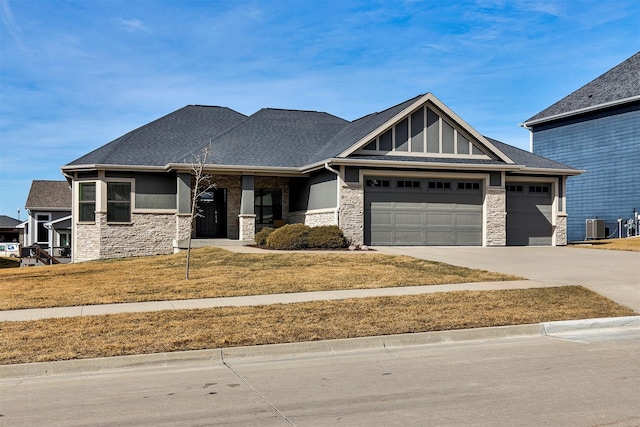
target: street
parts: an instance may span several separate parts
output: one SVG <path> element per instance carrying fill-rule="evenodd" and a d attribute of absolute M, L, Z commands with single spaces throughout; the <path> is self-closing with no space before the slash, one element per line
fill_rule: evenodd
<path fill-rule="evenodd" d="M 177 366 L 149 367 L 99 373 L 75 373 L 64 375 L 0 380 L 0 426 L 126 426 L 295 425 L 299 426 L 354 425 L 603 426 L 640 426 L 640 330 L 636 328 L 586 332 L 554 337 L 546 336 L 525 337 L 319 354 L 284 354 L 277 356 L 228 355 L 222 360 L 205 360 Z"/>

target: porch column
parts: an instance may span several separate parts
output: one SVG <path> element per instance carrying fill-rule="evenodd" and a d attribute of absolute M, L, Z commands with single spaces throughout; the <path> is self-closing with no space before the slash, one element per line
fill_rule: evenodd
<path fill-rule="evenodd" d="M 243 174 L 241 182 L 241 201 L 239 217 L 239 241 L 253 241 L 255 236 L 255 223 L 256 217 L 254 207 L 254 175 L 244 176 Z"/>

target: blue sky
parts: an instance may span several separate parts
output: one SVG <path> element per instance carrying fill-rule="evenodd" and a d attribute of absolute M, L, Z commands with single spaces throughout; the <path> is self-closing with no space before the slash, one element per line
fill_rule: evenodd
<path fill-rule="evenodd" d="M 246 114 L 268 107 L 325 111 L 350 120 L 387 108 L 421 93 L 432 92 L 480 133 L 528 150 L 529 135 L 519 124 L 640 50 L 640 10 L 638 0 L 594 1 L 479 0 L 465 1 L 407 0 L 403 1 L 313 0 L 252 1 L 50 0 L 0 0 L 0 214 L 26 219 L 24 207 L 32 179 L 63 179 L 59 167 L 132 130 L 188 104 L 222 105 Z"/>

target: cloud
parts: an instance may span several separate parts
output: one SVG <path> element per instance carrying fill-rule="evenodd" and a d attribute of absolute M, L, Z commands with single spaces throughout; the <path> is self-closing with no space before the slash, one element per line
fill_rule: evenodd
<path fill-rule="evenodd" d="M 25 50 L 25 47 L 22 41 L 21 36 L 21 30 L 15 20 L 11 9 L 7 0 L 0 0 L 0 8 L 2 19 L 4 26 L 7 30 L 10 35 L 14 40 L 20 49 Z"/>
<path fill-rule="evenodd" d="M 121 18 L 117 20 L 121 25 L 124 30 L 128 32 L 139 32 L 137 31 L 149 32 L 148 28 L 144 24 L 141 20 L 137 19 L 125 19 Z"/>

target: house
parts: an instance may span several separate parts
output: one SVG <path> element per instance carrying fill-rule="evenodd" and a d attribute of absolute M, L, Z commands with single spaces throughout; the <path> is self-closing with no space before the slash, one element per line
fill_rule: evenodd
<path fill-rule="evenodd" d="M 193 158 L 209 145 L 212 153 L 205 169 L 217 186 L 198 200 L 204 216 L 196 221 L 193 238 L 233 238 L 249 244 L 260 228 L 287 223 L 304 223 L 311 226 L 336 224 L 354 245 L 565 245 L 565 198 L 566 178 L 580 171 L 481 135 L 431 93 L 427 93 L 351 122 L 324 112 L 272 109 L 262 109 L 248 117 L 225 107 L 189 105 L 130 132 L 62 167 L 63 174 L 73 183 L 73 261 L 169 253 L 182 247 L 190 234 L 190 204 Z"/>
<path fill-rule="evenodd" d="M 20 257 L 20 248 L 22 241 L 22 237 L 21 230 L 18 228 L 22 222 L 18 220 L 5 215 L 0 215 L 0 256 L 6 256 Z"/>
<path fill-rule="evenodd" d="M 67 181 L 33 180 L 25 205 L 28 212 L 28 218 L 24 225 L 24 247 L 37 245 L 48 252 L 53 257 L 67 256 L 71 243 L 71 226 L 72 194 L 70 185 Z"/>
<path fill-rule="evenodd" d="M 625 226 L 640 208 L 640 51 L 631 57 L 529 119 L 522 124 L 531 131 L 532 152 L 585 171 L 582 175 L 570 178 L 567 183 L 567 211 L 569 215 L 567 227 L 568 239 L 572 241 L 584 240 L 587 236 L 586 230 L 587 220 L 598 218 L 605 221 L 605 229 L 600 237 L 626 235 L 631 229 Z"/>

